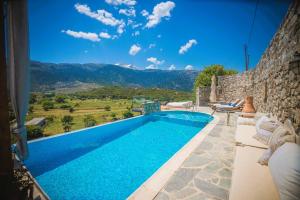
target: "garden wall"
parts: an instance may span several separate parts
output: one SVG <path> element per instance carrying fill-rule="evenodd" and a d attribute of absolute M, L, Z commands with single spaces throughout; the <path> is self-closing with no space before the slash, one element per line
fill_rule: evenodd
<path fill-rule="evenodd" d="M 256 67 L 252 70 L 236 75 L 218 77 L 218 85 L 217 94 L 219 99 L 226 100 L 241 98 L 250 95 L 254 97 L 254 104 L 257 111 L 262 112 L 270 113 L 272 114 L 282 121 L 286 118 L 291 118 L 296 129 L 300 127 L 300 5 L 299 1 L 294 1 L 290 8 L 277 32 L 274 36 L 269 46 L 264 53 Z"/>

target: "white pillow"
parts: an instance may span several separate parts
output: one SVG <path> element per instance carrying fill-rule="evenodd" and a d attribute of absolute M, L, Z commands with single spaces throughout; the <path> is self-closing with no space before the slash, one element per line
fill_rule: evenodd
<path fill-rule="evenodd" d="M 269 166 L 271 173 L 273 179 L 278 190 L 280 195 L 280 199 L 285 200 L 295 200 L 300 198 L 300 146 L 296 144 L 292 143 L 286 143 L 280 147 L 276 150 L 272 156 L 269 161 Z"/>
<path fill-rule="evenodd" d="M 272 155 L 276 150 L 278 148 L 284 144 L 284 143 L 289 142 L 295 143 L 296 137 L 295 131 L 294 131 L 292 126 L 290 120 L 286 120 L 284 124 L 279 126 L 274 132 L 271 136 L 271 137 L 269 141 L 269 146 L 268 150 L 265 151 L 258 161 L 259 163 L 263 165 L 267 165 L 269 160 Z"/>
<path fill-rule="evenodd" d="M 263 124 L 263 123 L 271 121 L 271 119 L 265 116 L 262 116 L 256 123 L 255 127 L 256 129 L 256 135 L 255 135 L 252 137 L 264 144 L 267 145 L 269 144 L 269 141 L 272 134 L 272 132 L 260 128 L 261 124 Z"/>

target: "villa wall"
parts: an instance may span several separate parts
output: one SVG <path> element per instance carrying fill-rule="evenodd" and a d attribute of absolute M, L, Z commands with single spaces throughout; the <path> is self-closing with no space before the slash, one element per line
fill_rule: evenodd
<path fill-rule="evenodd" d="M 218 86 L 217 93 L 219 99 L 227 100 L 239 98 L 243 98 L 248 95 L 252 95 L 254 98 L 254 104 L 257 111 L 262 112 L 270 113 L 272 114 L 282 121 L 286 118 L 291 118 L 294 124 L 295 128 L 300 128 L 300 45 L 300 5 L 299 1 L 294 1 L 276 34 L 274 36 L 269 46 L 262 56 L 260 61 L 254 69 L 244 73 L 232 76 L 228 76 L 218 77 Z"/>

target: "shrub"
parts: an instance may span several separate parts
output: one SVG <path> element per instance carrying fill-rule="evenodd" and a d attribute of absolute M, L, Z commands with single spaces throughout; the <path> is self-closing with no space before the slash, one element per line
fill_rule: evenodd
<path fill-rule="evenodd" d="M 48 116 L 45 118 L 47 123 L 52 123 L 54 120 L 55 116 L 53 115 L 49 116 Z"/>
<path fill-rule="evenodd" d="M 59 107 L 62 109 L 70 109 L 72 106 L 68 104 L 64 104 Z"/>
<path fill-rule="evenodd" d="M 47 110 L 52 109 L 54 108 L 54 103 L 50 101 L 47 101 L 43 102 L 42 106 L 45 111 L 49 111 Z"/>
<path fill-rule="evenodd" d="M 133 113 L 128 110 L 128 112 L 127 110 L 124 114 L 123 112 L 123 117 L 126 118 L 130 118 L 134 116 Z"/>
<path fill-rule="evenodd" d="M 69 115 L 65 115 L 67 116 L 64 116 L 61 120 L 64 131 L 67 132 L 71 130 L 72 123 L 73 119 L 73 117 Z"/>
<path fill-rule="evenodd" d="M 70 113 L 72 113 L 76 110 L 72 107 L 70 107 L 69 110 Z"/>
<path fill-rule="evenodd" d="M 32 104 L 36 103 L 37 101 L 37 95 L 33 93 L 31 93 L 29 103 Z"/>
<path fill-rule="evenodd" d="M 230 75 L 237 74 L 237 71 L 235 70 L 227 70 L 221 65 L 212 65 L 204 68 L 203 71 L 201 71 L 196 79 L 194 84 L 195 88 L 198 87 L 203 87 L 210 86 L 211 84 L 211 78 L 214 74 L 217 78 L 217 76 Z"/>
<path fill-rule="evenodd" d="M 58 103 L 65 103 L 65 101 L 66 97 L 61 95 L 55 97 L 55 101 Z"/>
<path fill-rule="evenodd" d="M 119 119 L 116 117 L 116 113 L 112 112 L 114 113 L 111 113 L 112 121 L 115 121 Z"/>
<path fill-rule="evenodd" d="M 33 139 L 41 137 L 43 137 L 43 130 L 40 126 L 30 125 L 31 126 L 27 126 L 27 135 L 28 139 Z"/>
<path fill-rule="evenodd" d="M 34 108 L 31 104 L 28 109 L 28 113 L 31 113 L 29 114 L 33 113 Z"/>
<path fill-rule="evenodd" d="M 108 105 L 103 108 L 107 111 L 110 111 L 111 109 L 112 108 Z"/>
<path fill-rule="evenodd" d="M 85 127 L 89 127 L 94 126 L 96 125 L 96 121 L 94 117 L 90 115 L 86 115 L 88 116 L 85 116 L 84 121 L 83 119 L 85 126 Z"/>

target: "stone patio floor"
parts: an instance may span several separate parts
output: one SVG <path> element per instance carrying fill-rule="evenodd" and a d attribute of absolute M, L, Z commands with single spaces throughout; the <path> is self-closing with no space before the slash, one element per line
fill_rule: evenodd
<path fill-rule="evenodd" d="M 220 200 L 229 198 L 229 190 L 231 185 L 232 169 L 235 153 L 235 143 L 234 139 L 235 123 L 234 124 L 235 118 L 232 114 L 228 127 L 226 123 L 226 113 L 214 113 L 220 117 L 220 120 L 217 124 L 198 147 L 193 152 L 184 162 L 180 168 L 175 173 L 155 198 L 155 200 L 183 199 L 188 200 L 198 200 L 215 199 Z M 203 107 L 198 111 L 211 112 L 210 108 Z"/>

